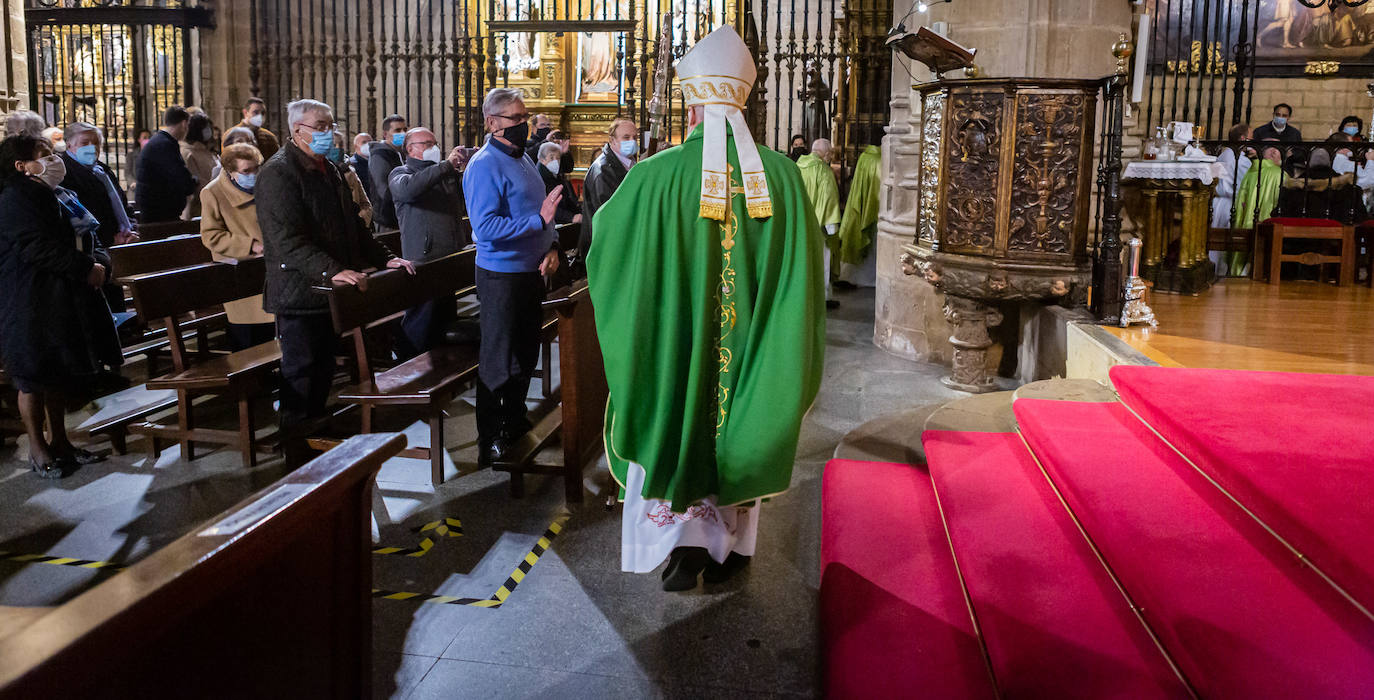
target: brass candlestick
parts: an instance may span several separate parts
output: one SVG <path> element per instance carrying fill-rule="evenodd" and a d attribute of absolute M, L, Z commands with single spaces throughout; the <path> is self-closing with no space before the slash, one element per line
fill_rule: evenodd
<path fill-rule="evenodd" d="M 1124 327 L 1137 324 L 1147 324 L 1157 329 L 1157 321 L 1153 312 L 1144 300 L 1147 286 L 1139 276 L 1139 266 L 1141 250 L 1141 242 L 1139 238 L 1133 238 L 1127 242 L 1129 249 L 1129 274 L 1124 286 L 1124 305 L 1119 326 Z"/>

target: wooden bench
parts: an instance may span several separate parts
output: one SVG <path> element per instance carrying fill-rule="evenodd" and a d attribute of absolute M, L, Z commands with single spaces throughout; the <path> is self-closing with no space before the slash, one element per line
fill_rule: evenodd
<path fill-rule="evenodd" d="M 192 234 L 198 235 L 200 231 L 200 216 L 188 221 L 179 220 L 163 222 L 141 223 L 137 225 L 137 233 L 142 241 L 154 241 L 176 236 Z"/>
<path fill-rule="evenodd" d="M 241 451 L 246 466 L 256 465 L 257 442 L 254 430 L 253 397 L 267 388 L 267 381 L 280 364 L 280 351 L 276 341 L 194 363 L 190 361 L 184 344 L 181 319 L 192 312 L 262 293 L 266 268 L 262 257 L 256 257 L 236 263 L 211 263 L 128 278 L 140 316 L 147 319 L 159 319 L 165 324 L 173 365 L 173 372 L 147 382 L 148 389 L 171 389 L 176 391 L 178 418 L 176 427 L 146 422 L 129 425 L 129 430 L 148 436 L 151 455 L 159 454 L 163 438 L 178 441 L 185 460 L 194 459 L 194 442 L 205 442 L 235 446 Z M 238 431 L 197 428 L 193 414 L 193 399 L 203 393 L 232 397 L 238 404 Z"/>
<path fill-rule="evenodd" d="M 23 616 L 0 632 L 0 699 L 13 700 L 107 697 L 370 697 L 372 672 L 372 571 L 369 510 L 373 480 L 382 463 L 405 447 L 403 434 L 380 434 L 355 437 L 59 607 L 6 610 Z"/>
<path fill-rule="evenodd" d="M 563 477 L 566 501 L 579 504 L 583 498 L 582 477 L 584 466 L 603 451 L 602 429 L 608 392 L 600 346 L 596 333 L 594 312 L 586 281 L 582 280 L 572 286 L 556 291 L 543 304 L 552 313 L 559 349 L 559 388 L 549 393 L 558 397 L 558 410 L 549 412 L 514 446 L 508 458 L 493 464 L 493 470 L 511 473 L 510 491 L 513 497 L 523 497 L 523 475 L 528 474 L 549 474 Z M 562 465 L 539 465 L 533 460 L 555 435 L 559 436 L 563 454 Z"/>
<path fill-rule="evenodd" d="M 1355 243 L 1354 228 L 1333 220 L 1319 219 L 1270 218 L 1260 223 L 1256 230 L 1256 257 L 1252 271 L 1252 278 L 1257 281 L 1264 281 L 1270 284 L 1280 284 L 1281 263 L 1292 262 L 1304 265 L 1321 265 L 1323 280 L 1326 263 L 1339 265 L 1338 287 L 1353 284 L 1355 268 Z M 1335 255 L 1312 252 L 1296 254 L 1284 254 L 1283 249 L 1284 242 L 1290 240 L 1335 241 L 1341 250 Z"/>
<path fill-rule="evenodd" d="M 316 287 L 317 291 L 327 294 L 335 333 L 351 337 L 358 369 L 358 383 L 340 392 L 339 399 L 360 407 L 362 433 L 372 432 L 374 412 L 380 406 L 416 406 L 424 409 L 430 432 L 430 447 L 407 449 L 407 456 L 430 459 L 432 483 L 437 486 L 443 482 L 443 408 L 475 381 L 477 368 L 477 346 L 440 346 L 389 369 L 374 371 L 368 350 L 368 330 L 401 317 L 409 309 L 422 303 L 446 296 L 461 296 L 475 290 L 475 250 L 469 249 L 433 261 L 417 264 L 414 276 L 403 270 L 386 270 L 368 275 L 366 291 L 356 286 Z M 314 441 L 316 447 L 327 447 L 326 441 Z"/>
<path fill-rule="evenodd" d="M 174 236 L 163 239 L 112 246 L 108 249 L 114 273 L 120 278 L 211 262 L 213 257 L 198 233 Z"/>

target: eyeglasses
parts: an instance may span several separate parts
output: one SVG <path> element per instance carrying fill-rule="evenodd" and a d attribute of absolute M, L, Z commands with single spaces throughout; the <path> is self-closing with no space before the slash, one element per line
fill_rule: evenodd
<path fill-rule="evenodd" d="M 499 117 L 510 120 L 517 123 L 524 122 L 529 120 L 529 113 L 519 113 L 521 114 L 509 115 L 498 114 L 493 116 Z"/>
<path fill-rule="evenodd" d="M 325 122 L 321 121 L 312 124 L 303 122 L 299 122 L 294 126 L 302 126 L 317 132 L 326 131 L 335 131 L 337 124 L 332 122 Z"/>
<path fill-rule="evenodd" d="M 423 141 L 413 141 L 409 144 L 415 146 L 420 146 L 427 149 L 428 148 L 437 145 L 437 141 L 433 140 L 427 140 Z"/>

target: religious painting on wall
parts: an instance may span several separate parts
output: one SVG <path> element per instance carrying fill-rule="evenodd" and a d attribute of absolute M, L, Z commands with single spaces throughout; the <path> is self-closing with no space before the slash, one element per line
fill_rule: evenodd
<path fill-rule="evenodd" d="M 1210 72 L 1209 67 L 1230 73 L 1236 69 L 1233 47 L 1241 41 L 1242 19 L 1247 26 L 1246 42 L 1254 38 L 1256 76 L 1322 75 L 1368 75 L 1374 68 L 1374 1 L 1357 7 L 1346 6 L 1310 8 L 1295 0 L 1149 0 L 1152 18 L 1151 67 L 1169 72 Z"/>

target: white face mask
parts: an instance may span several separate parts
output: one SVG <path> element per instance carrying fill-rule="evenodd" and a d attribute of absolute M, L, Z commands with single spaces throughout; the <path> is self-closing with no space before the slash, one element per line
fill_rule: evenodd
<path fill-rule="evenodd" d="M 357 154 L 364 158 L 368 158 L 370 155 L 371 142 L 366 142 L 357 148 Z"/>
<path fill-rule="evenodd" d="M 248 122 L 251 126 L 256 127 L 262 127 L 264 120 L 264 114 L 254 114 L 248 118 Z"/>
<path fill-rule="evenodd" d="M 437 163 L 442 160 L 442 153 L 437 144 L 426 149 L 422 155 L 422 159 L 430 162 Z"/>
<path fill-rule="evenodd" d="M 560 167 L 561 163 L 557 159 L 552 161 L 544 164 L 545 168 L 549 170 L 552 174 L 557 175 L 560 171 Z"/>
<path fill-rule="evenodd" d="M 65 164 L 60 155 L 54 154 L 36 161 L 44 166 L 44 171 L 35 176 L 50 188 L 54 189 L 64 180 L 66 173 L 66 169 Z"/>

